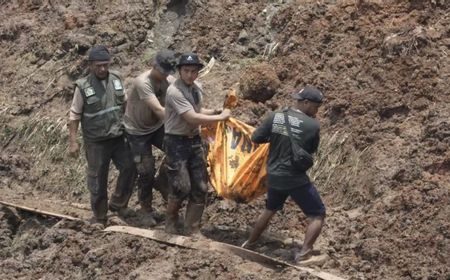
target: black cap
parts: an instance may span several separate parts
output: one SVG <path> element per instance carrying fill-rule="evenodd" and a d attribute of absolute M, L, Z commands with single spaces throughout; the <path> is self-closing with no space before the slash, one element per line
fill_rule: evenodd
<path fill-rule="evenodd" d="M 204 65 L 203 62 L 202 64 L 197 54 L 193 53 L 183 53 L 180 57 L 178 64 L 175 66 L 180 67 L 184 65 L 196 65 L 203 69 Z"/>
<path fill-rule="evenodd" d="M 105 46 L 101 45 L 97 45 L 92 48 L 89 54 L 88 60 L 91 61 L 109 61 L 111 58 L 111 56 L 108 50 Z"/>
<path fill-rule="evenodd" d="M 323 101 L 324 96 L 322 92 L 316 88 L 311 86 L 306 86 L 306 87 L 299 91 L 300 92 L 295 93 L 292 95 L 294 99 L 301 100 L 307 100 L 318 103 L 322 103 Z"/>
<path fill-rule="evenodd" d="M 157 53 L 154 60 L 153 66 L 160 72 L 166 75 L 169 75 L 174 73 L 176 64 L 175 52 L 174 52 L 170 50 L 164 50 L 157 52 Z"/>

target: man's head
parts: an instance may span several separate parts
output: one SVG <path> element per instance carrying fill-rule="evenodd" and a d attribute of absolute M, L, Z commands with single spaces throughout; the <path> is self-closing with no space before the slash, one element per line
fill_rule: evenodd
<path fill-rule="evenodd" d="M 97 78 L 102 80 L 107 78 L 108 76 L 109 70 L 109 66 L 111 62 L 111 56 L 108 50 L 105 46 L 101 45 L 97 45 L 99 46 L 94 46 L 91 50 L 88 57 L 90 69 L 91 73 L 95 73 L 94 74 Z"/>
<path fill-rule="evenodd" d="M 322 92 L 316 88 L 311 86 L 307 86 L 298 92 L 293 94 L 293 98 L 297 100 L 297 108 L 307 115 L 311 117 L 315 118 L 319 108 L 321 106 L 324 97 Z"/>
<path fill-rule="evenodd" d="M 155 73 L 157 78 L 161 80 L 167 78 L 167 76 L 175 73 L 176 63 L 175 52 L 174 52 L 170 50 L 162 50 L 157 53 L 153 61 L 153 69 L 156 70 Z"/>
<path fill-rule="evenodd" d="M 185 83 L 189 86 L 193 84 L 196 79 L 197 79 L 199 72 L 204 66 L 200 61 L 197 54 L 193 53 L 185 53 L 183 54 L 182 54 L 177 65 L 177 67 L 179 71 L 180 77 L 183 81 Z"/>

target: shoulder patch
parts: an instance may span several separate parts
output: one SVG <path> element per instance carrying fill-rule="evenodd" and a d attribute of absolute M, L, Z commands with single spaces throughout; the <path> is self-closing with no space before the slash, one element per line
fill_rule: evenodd
<path fill-rule="evenodd" d="M 113 80 L 114 89 L 117 90 L 123 90 L 123 88 L 122 84 L 120 80 L 114 79 L 116 80 Z"/>
<path fill-rule="evenodd" d="M 89 88 L 85 88 L 84 91 L 86 97 L 89 97 L 95 95 L 95 90 L 91 87 L 87 87 Z"/>

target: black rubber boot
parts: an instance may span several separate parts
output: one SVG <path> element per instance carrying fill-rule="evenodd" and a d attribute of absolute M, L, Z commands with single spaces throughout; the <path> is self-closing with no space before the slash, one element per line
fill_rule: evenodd
<path fill-rule="evenodd" d="M 177 226 L 179 218 L 178 214 L 179 210 L 181 207 L 181 200 L 172 198 L 169 198 L 168 200 L 166 213 L 165 230 L 168 233 L 172 234 L 176 234 L 178 233 L 177 228 Z"/>
<path fill-rule="evenodd" d="M 187 206 L 185 218 L 185 234 L 187 235 L 198 234 L 200 233 L 200 229 L 201 219 L 205 206 L 204 204 L 198 204 L 191 202 L 189 202 Z"/>

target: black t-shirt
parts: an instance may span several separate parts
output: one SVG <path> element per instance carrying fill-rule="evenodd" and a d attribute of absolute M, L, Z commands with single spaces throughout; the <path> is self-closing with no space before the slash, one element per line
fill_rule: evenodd
<path fill-rule="evenodd" d="M 310 181 L 308 176 L 304 171 L 296 170 L 291 163 L 292 152 L 291 143 L 285 123 L 284 110 L 274 112 L 264 119 L 260 126 L 254 132 L 252 136 L 252 141 L 256 143 L 270 143 L 268 164 L 267 167 L 269 187 L 277 189 L 288 189 L 304 185 Z M 320 139 L 320 127 L 319 122 L 315 119 L 310 117 L 298 110 L 292 109 L 287 109 L 289 122 L 293 139 L 304 149 L 311 154 L 317 151 Z"/>

